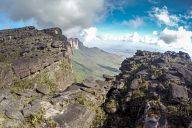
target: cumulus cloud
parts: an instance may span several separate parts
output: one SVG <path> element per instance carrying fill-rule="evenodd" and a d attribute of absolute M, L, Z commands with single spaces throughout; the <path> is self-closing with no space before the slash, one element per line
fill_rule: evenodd
<path fill-rule="evenodd" d="M 105 10 L 105 0 L 2 0 L 0 6 L 0 10 L 1 12 L 5 12 L 10 19 L 14 21 L 27 21 L 32 19 L 36 21 L 36 22 L 39 26 L 44 27 L 56 26 L 60 27 L 67 33 L 73 33 L 90 26 L 93 22 L 98 20 L 102 17 L 101 13 Z"/>
<path fill-rule="evenodd" d="M 92 27 L 82 30 L 81 34 L 80 35 L 83 41 L 88 42 L 90 42 L 94 40 L 98 40 L 97 34 L 97 30 L 98 31 L 96 27 Z"/>
<path fill-rule="evenodd" d="M 192 54 L 192 31 L 188 31 L 183 28 L 184 27 L 179 27 L 178 30 L 172 30 L 165 28 L 159 35 L 159 43 L 160 41 L 163 45 L 163 47 L 169 47 L 173 49 L 180 49 L 188 52 Z"/>
<path fill-rule="evenodd" d="M 127 21 L 123 21 L 123 23 L 122 24 L 129 27 L 137 28 L 143 26 L 145 23 L 143 19 L 144 18 L 137 17 L 135 18 Z"/>
<path fill-rule="evenodd" d="M 98 32 L 97 28 L 93 27 L 83 30 L 82 35 L 82 36 L 87 43 L 95 42 L 100 42 L 105 41 L 110 42 L 117 41 L 123 41 L 129 43 L 131 42 L 136 43 L 141 43 L 159 46 L 161 48 L 165 50 L 179 51 L 183 51 L 189 53 L 192 57 L 192 31 L 189 31 L 183 28 L 184 27 L 180 27 L 177 29 L 178 30 L 165 28 L 164 30 L 160 32 L 154 31 L 151 34 L 147 35 L 140 35 L 140 34 L 136 32 L 132 33 L 128 33 L 123 35 L 109 35 L 111 34 L 103 35 L 98 35 L 97 30 Z"/>
<path fill-rule="evenodd" d="M 168 11 L 167 7 L 165 6 L 162 8 L 155 7 L 151 9 L 153 10 L 150 12 L 150 16 L 154 18 L 159 22 L 157 23 L 161 25 L 164 24 L 162 25 L 173 26 L 178 26 L 179 21 L 180 21 L 179 17 L 175 15 L 171 15 Z"/>

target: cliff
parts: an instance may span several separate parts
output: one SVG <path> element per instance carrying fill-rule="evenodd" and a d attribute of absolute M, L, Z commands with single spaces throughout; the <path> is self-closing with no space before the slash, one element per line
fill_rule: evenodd
<path fill-rule="evenodd" d="M 73 78 L 72 64 L 73 48 L 77 48 L 86 50 L 88 55 L 93 55 L 91 51 L 106 53 L 97 48 L 89 49 L 85 47 L 75 39 L 67 39 L 62 33 L 61 29 L 57 28 L 38 30 L 33 27 L 27 27 L 18 29 L 2 30 L 0 32 L 0 120 L 0 127 L 5 128 L 60 128 L 138 128 L 142 127 L 147 128 L 187 128 L 192 126 L 192 64 L 190 56 L 186 53 L 182 52 L 177 53 L 168 51 L 164 53 L 143 51 L 137 51 L 133 57 L 125 59 L 122 63 L 120 69 L 121 72 L 116 76 L 104 75 L 105 81 L 99 80 L 84 80 L 80 83 L 74 83 Z"/>
<path fill-rule="evenodd" d="M 42 30 L 38 30 L 31 26 L 29 27 L 20 28 L 16 29 L 2 30 L 0 32 L 0 87 L 6 87 L 10 86 L 13 88 L 15 82 L 22 82 L 29 79 L 35 83 L 34 81 L 38 82 L 39 81 L 43 81 L 41 76 L 48 78 L 53 85 L 54 83 L 57 87 L 57 89 L 63 89 L 72 83 L 73 79 L 71 65 L 72 49 L 66 38 L 62 33 L 61 29 L 57 28 L 46 29 Z"/>
<path fill-rule="evenodd" d="M 101 80 L 105 80 L 102 77 L 103 73 L 105 73 L 114 76 L 112 75 L 116 75 L 120 72 L 119 69 L 120 65 L 123 60 L 123 57 L 112 53 L 109 53 L 100 49 L 96 47 L 92 47 L 92 48 L 87 47 L 81 42 L 77 39 L 75 38 L 71 38 L 70 41 L 72 45 L 73 48 L 74 46 L 72 61 L 73 59 L 73 66 L 75 79 L 77 82 L 81 82 L 85 79 Z"/>
<path fill-rule="evenodd" d="M 190 57 L 187 53 L 179 52 L 180 53 L 172 52 L 167 52 L 163 53 L 143 51 L 137 51 L 134 56 L 123 61 L 120 68 L 121 73 L 114 78 L 105 77 L 112 80 L 112 86 L 111 90 L 107 94 L 108 97 L 104 105 L 105 110 L 108 114 L 108 117 L 103 127 L 106 128 L 111 127 L 126 128 L 124 127 L 137 128 L 143 127 L 146 128 L 186 128 L 191 127 L 192 123 L 192 69 L 192 63 Z"/>
<path fill-rule="evenodd" d="M 81 128 L 100 127 L 102 122 L 105 118 L 105 114 L 101 106 L 105 99 L 110 86 L 107 81 L 93 81 L 85 80 L 81 83 L 73 83 L 72 56 L 72 49 L 74 48 L 73 43 L 63 35 L 61 29 L 57 28 L 53 28 L 41 30 L 38 30 L 31 26 L 22 28 L 5 30 L 0 30 L 0 127 L 5 128 L 49 128 Z"/>

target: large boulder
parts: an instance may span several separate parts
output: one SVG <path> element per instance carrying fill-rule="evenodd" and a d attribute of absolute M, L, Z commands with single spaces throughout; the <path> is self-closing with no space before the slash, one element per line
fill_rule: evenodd
<path fill-rule="evenodd" d="M 59 127 L 66 128 L 89 128 L 94 118 L 95 113 L 82 105 L 78 104 L 72 104 L 68 105 L 64 112 L 62 113 L 64 114 L 59 115 L 54 117 L 54 120 L 61 126 Z"/>
<path fill-rule="evenodd" d="M 171 96 L 173 99 L 174 100 L 183 99 L 184 100 L 188 100 L 188 95 L 187 88 L 185 87 L 174 84 L 173 84 L 171 88 Z"/>

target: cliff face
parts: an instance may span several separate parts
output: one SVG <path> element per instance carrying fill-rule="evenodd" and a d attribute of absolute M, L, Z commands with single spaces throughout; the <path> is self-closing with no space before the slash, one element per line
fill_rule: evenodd
<path fill-rule="evenodd" d="M 111 86 L 107 82 L 101 81 L 93 81 L 85 80 L 81 83 L 73 83 L 72 66 L 72 50 L 75 43 L 71 44 L 67 38 L 62 33 L 61 29 L 57 28 L 38 30 L 33 27 L 26 27 L 24 28 L 5 30 L 0 31 L 0 127 L 5 128 L 21 128 L 19 127 L 28 128 L 82 128 L 99 127 L 106 116 L 100 105 L 104 102 L 107 93 Z"/>
<path fill-rule="evenodd" d="M 120 65 L 123 60 L 123 57 L 112 53 L 109 53 L 100 49 L 96 47 L 92 47 L 92 48 L 87 47 L 81 42 L 78 39 L 74 38 L 69 39 L 69 40 L 73 48 L 74 48 L 73 53 L 73 65 L 75 80 L 78 82 L 82 82 L 85 78 L 96 80 L 103 80 L 102 76 L 103 74 L 103 73 L 111 75 L 116 75 L 120 72 L 119 69 Z"/>
<path fill-rule="evenodd" d="M 71 65 L 72 49 L 66 38 L 62 33 L 61 29 L 57 28 L 46 29 L 42 30 L 38 30 L 31 26 L 32 27 L 18 28 L 19 29 L 1 30 L 0 33 L 0 73 L 0 87 L 4 87 L 9 85 L 13 86 L 14 82 L 17 81 L 27 79 L 33 79 L 37 78 L 42 75 L 48 77 L 53 84 L 57 85 L 57 89 L 63 89 L 67 86 L 72 83 L 73 79 Z"/>
<path fill-rule="evenodd" d="M 108 98 L 104 106 L 105 110 L 108 114 L 108 118 L 105 122 L 104 128 L 112 127 L 125 128 L 138 128 L 142 127 L 147 128 L 186 128 L 191 127 L 192 123 L 192 63 L 190 57 L 187 53 L 179 52 L 180 53 L 170 52 L 162 53 L 142 51 L 137 51 L 134 56 L 123 61 L 120 69 L 121 73 L 114 78 L 106 77 L 112 80 L 112 87 L 108 94 Z"/>
<path fill-rule="evenodd" d="M 10 128 L 14 127 L 18 128 L 22 127 L 27 128 L 96 128 L 102 127 L 105 128 L 138 128 L 142 127 L 147 128 L 186 128 L 192 126 L 192 63 L 188 54 L 181 52 L 177 53 L 173 52 L 160 53 L 156 52 L 141 51 L 137 51 L 133 57 L 125 59 L 120 66 L 121 73 L 116 76 L 102 75 L 107 81 L 95 80 L 85 80 L 81 83 L 73 83 L 72 67 L 71 63 L 72 53 L 72 48 L 83 48 L 88 51 L 85 55 L 92 55 L 92 50 L 85 47 L 75 39 L 67 39 L 62 33 L 61 29 L 57 28 L 38 30 L 33 27 L 25 27 L 25 28 L 6 30 L 0 31 L 0 127 L 6 128 Z M 95 51 L 99 52 L 99 48 Z"/>

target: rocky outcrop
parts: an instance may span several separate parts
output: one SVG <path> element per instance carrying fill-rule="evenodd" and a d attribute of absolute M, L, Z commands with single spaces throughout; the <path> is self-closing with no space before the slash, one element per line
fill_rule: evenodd
<path fill-rule="evenodd" d="M 71 62 L 73 45 L 69 41 L 62 33 L 61 29 L 57 28 L 53 28 L 41 30 L 38 30 L 33 27 L 25 27 L 16 29 L 4 30 L 0 31 L 0 105 L 0 127 L 7 128 L 13 128 L 11 127 L 20 128 L 20 127 L 29 128 L 91 128 L 100 127 L 105 118 L 105 114 L 101 106 L 105 99 L 107 93 L 110 88 L 110 84 L 108 82 L 97 80 L 98 81 L 89 80 L 85 80 L 81 83 L 73 83 L 72 67 Z"/>
<path fill-rule="evenodd" d="M 45 86 L 37 86 L 34 88 L 21 91 L 22 90 L 12 91 L 14 90 L 2 89 L 0 91 L 0 126 L 4 128 L 15 127 L 31 127 L 38 128 L 36 127 L 53 128 L 57 128 L 55 127 L 64 128 L 82 128 L 99 127 L 105 118 L 105 114 L 101 107 L 101 106 L 105 99 L 107 93 L 110 88 L 110 84 L 106 82 L 102 81 L 97 81 L 93 82 L 93 81 L 86 80 L 80 84 L 73 84 L 63 91 L 61 92 L 52 92 Z"/>
<path fill-rule="evenodd" d="M 68 40 L 72 48 L 77 50 L 78 48 L 79 50 L 79 45 L 83 45 L 82 44 L 79 40 L 78 38 L 72 38 L 68 39 Z"/>
<path fill-rule="evenodd" d="M 111 79 L 112 86 L 111 90 L 107 94 L 108 97 L 104 105 L 105 110 L 108 114 L 107 118 L 103 127 L 104 128 L 110 128 L 114 127 L 123 128 L 137 128 L 141 127 L 148 128 L 186 128 L 191 127 L 192 117 L 192 83 L 192 63 L 190 57 L 187 53 L 181 52 L 178 53 L 174 52 L 167 52 L 163 53 L 155 52 L 141 51 L 137 51 L 134 56 L 123 61 L 120 69 L 121 73 L 113 80 Z M 108 81 L 110 77 L 106 77 Z"/>
<path fill-rule="evenodd" d="M 120 68 L 121 73 L 116 76 L 103 75 L 106 81 L 85 79 L 82 83 L 73 83 L 72 69 L 71 65 L 72 49 L 77 46 L 86 48 L 81 43 L 77 43 L 78 39 L 67 39 L 62 33 L 61 29 L 57 28 L 38 30 L 33 27 L 26 27 L 24 28 L 5 30 L 0 31 L 0 121 L 0 127 L 7 128 L 13 127 L 40 128 L 96 128 L 100 127 L 107 128 L 137 128 L 141 127 L 148 128 L 186 128 L 191 127 L 192 121 L 192 63 L 188 54 L 183 52 L 167 52 L 163 53 L 143 51 L 137 51 L 134 56 L 123 61 Z"/>
<path fill-rule="evenodd" d="M 0 87 L 13 86 L 15 80 L 16 81 L 30 78 L 39 77 L 39 74 L 49 77 L 52 81 L 53 84 L 57 85 L 57 88 L 61 89 L 65 88 L 72 83 L 73 79 L 71 65 L 72 49 L 66 37 L 62 34 L 62 30 L 59 28 L 54 28 L 39 30 L 31 26 L 30 27 L 18 28 L 19 29 L 1 30 L 0 33 L 0 75 Z"/>

